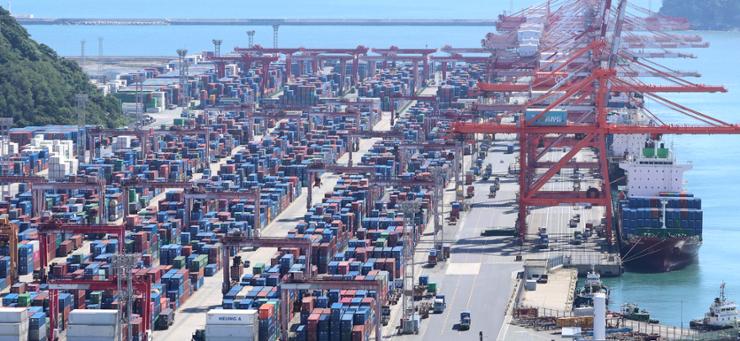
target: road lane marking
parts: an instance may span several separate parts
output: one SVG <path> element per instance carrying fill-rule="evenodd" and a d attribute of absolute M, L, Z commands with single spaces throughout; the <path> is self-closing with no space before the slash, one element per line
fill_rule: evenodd
<path fill-rule="evenodd" d="M 480 272 L 481 263 L 480 262 L 476 263 L 452 263 L 448 264 L 447 269 L 446 267 L 445 275 L 475 275 L 477 276 Z"/>

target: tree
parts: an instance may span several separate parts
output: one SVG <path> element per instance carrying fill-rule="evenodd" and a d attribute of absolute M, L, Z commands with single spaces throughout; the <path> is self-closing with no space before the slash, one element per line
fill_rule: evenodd
<path fill-rule="evenodd" d="M 86 116 L 88 124 L 96 124 L 112 127 L 120 126 L 125 123 L 121 110 L 120 102 L 112 96 L 103 96 L 101 92 L 89 82 L 88 77 L 75 62 L 59 57 L 54 50 L 31 39 L 27 31 L 12 18 L 6 10 L 0 8 L 0 117 L 13 117 L 16 126 L 55 124 L 77 124 L 74 95 L 85 92 L 89 99 L 86 108 Z"/>

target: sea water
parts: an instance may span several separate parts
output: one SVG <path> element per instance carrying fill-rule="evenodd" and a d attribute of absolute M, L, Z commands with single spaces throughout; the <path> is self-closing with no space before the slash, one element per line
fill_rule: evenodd
<path fill-rule="evenodd" d="M 704 243 L 697 263 L 679 271 L 660 274 L 627 273 L 618 278 L 604 280 L 611 288 L 610 308 L 617 311 L 624 302 L 634 302 L 649 310 L 654 318 L 673 325 L 687 324 L 690 319 L 701 317 L 718 293 L 720 282 L 727 282 L 727 297 L 740 301 L 740 272 L 736 262 L 740 256 L 740 136 L 677 136 L 668 138 L 681 162 L 692 162 L 694 168 L 686 174 L 686 189 L 702 199 L 704 210 Z M 417 1 L 375 0 L 371 2 L 347 0 L 295 0 L 271 2 L 260 2 L 248 0 L 190 0 L 168 1 L 135 0 L 123 1 L 74 0 L 15 0 L 12 12 L 44 17 L 259 18 L 494 18 L 503 12 L 515 10 L 540 2 L 531 0 L 433 0 Z M 247 44 L 246 29 L 256 29 L 255 42 L 264 46 L 272 46 L 272 27 L 195 26 L 28 26 L 32 37 L 54 48 L 61 55 L 80 55 L 80 40 L 87 40 L 87 55 L 97 55 L 97 38 L 104 37 L 104 55 L 175 55 L 174 50 L 184 47 L 192 51 L 212 50 L 211 39 L 223 39 L 223 51 Z M 316 27 L 280 26 L 279 45 L 289 47 L 353 47 L 359 45 L 374 47 L 441 47 L 447 44 L 457 47 L 479 47 L 481 38 L 495 28 L 476 27 Z M 685 51 L 698 55 L 698 59 L 659 59 L 658 62 L 677 69 L 700 72 L 703 76 L 695 82 L 726 85 L 728 94 L 670 94 L 665 96 L 682 104 L 730 122 L 740 122 L 740 32 L 698 32 L 711 44 L 710 48 Z M 651 109 L 661 117 L 672 117 L 671 122 L 692 122 L 656 105 Z M 644 6 L 659 6 L 659 1 L 634 1 Z"/>

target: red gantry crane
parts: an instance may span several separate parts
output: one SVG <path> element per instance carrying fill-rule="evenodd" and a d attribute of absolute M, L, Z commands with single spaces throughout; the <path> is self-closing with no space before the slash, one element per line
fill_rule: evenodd
<path fill-rule="evenodd" d="M 505 133 L 517 135 L 519 144 L 519 203 L 517 220 L 519 235 L 522 241 L 527 233 L 528 208 L 586 203 L 605 207 L 606 233 L 612 243 L 612 203 L 607 156 L 607 136 L 611 134 L 740 134 L 740 126 L 704 114 L 659 95 L 663 92 L 725 92 L 723 87 L 694 84 L 669 73 L 659 72 L 647 62 L 630 54 L 629 46 L 620 47 L 622 30 L 626 21 L 626 1 L 606 0 L 594 2 L 584 0 L 567 4 L 572 15 L 558 11 L 548 12 L 548 23 L 543 34 L 545 45 L 554 50 L 540 51 L 540 65 L 551 56 L 557 56 L 557 66 L 539 71 L 542 76 L 566 71 L 565 77 L 555 81 L 554 86 L 542 95 L 529 99 L 525 105 L 526 113 L 520 113 L 518 122 L 491 122 L 477 123 L 455 122 L 453 131 L 460 134 L 478 134 Z M 645 114 L 652 118 L 653 124 L 611 122 L 608 118 L 610 97 L 621 92 L 638 95 L 652 100 L 692 120 L 695 124 L 669 124 L 645 108 Z M 564 168 L 579 166 L 571 161 L 581 150 L 593 149 L 599 166 L 595 170 L 601 185 L 583 190 L 544 190 L 546 184 Z M 619 76 L 620 64 L 627 62 L 632 67 L 660 74 L 665 82 L 658 84 L 646 84 L 637 79 Z M 557 110 L 566 111 L 572 105 L 591 107 L 587 113 L 575 115 L 570 112 L 561 120 L 555 119 Z M 554 147 L 563 147 L 567 152 L 554 163 L 541 160 Z M 594 12 L 594 22 L 588 22 L 579 13 Z M 501 25 L 512 26 L 522 20 L 507 19 Z M 534 78 L 529 85 L 534 86 L 538 78 Z M 558 43 L 551 41 L 560 36 Z"/>
<path fill-rule="evenodd" d="M 279 61 L 279 55 L 275 54 L 257 55 L 245 52 L 237 55 L 231 55 L 215 57 L 215 56 L 208 58 L 210 60 L 215 64 L 218 78 L 221 78 L 225 76 L 225 65 L 228 63 L 237 63 L 242 65 L 244 71 L 251 69 L 254 64 L 261 64 L 261 75 L 262 73 L 260 88 L 260 95 L 264 95 L 267 87 L 267 83 L 270 64 Z"/>

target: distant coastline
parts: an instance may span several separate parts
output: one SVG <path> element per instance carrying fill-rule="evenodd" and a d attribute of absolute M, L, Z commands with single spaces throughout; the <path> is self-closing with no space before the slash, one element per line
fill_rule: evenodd
<path fill-rule="evenodd" d="M 740 29 L 740 0 L 664 0 L 660 12 L 661 15 L 686 18 L 690 21 L 692 29 L 699 30 L 732 31 Z"/>

